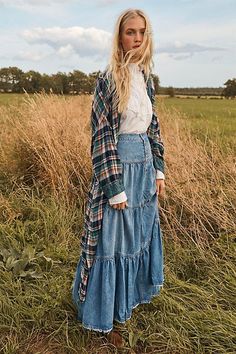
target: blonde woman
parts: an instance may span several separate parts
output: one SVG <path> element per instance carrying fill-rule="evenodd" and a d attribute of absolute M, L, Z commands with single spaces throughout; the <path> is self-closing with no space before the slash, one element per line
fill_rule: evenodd
<path fill-rule="evenodd" d="M 110 62 L 105 71 L 98 77 L 92 104 L 91 121 L 91 153 L 93 169 L 93 175 L 88 198 L 81 241 L 82 252 L 77 267 L 73 287 L 73 298 L 78 310 L 78 319 L 86 329 L 112 334 L 114 320 L 123 324 L 131 317 L 133 308 L 142 303 L 149 303 L 154 295 L 158 295 L 164 282 L 162 236 L 160 225 L 158 205 L 158 196 L 164 194 L 164 148 L 160 133 L 159 122 L 154 109 L 155 93 L 151 76 L 153 48 L 152 32 L 149 19 L 140 9 L 128 9 L 119 16 L 115 28 Z"/>

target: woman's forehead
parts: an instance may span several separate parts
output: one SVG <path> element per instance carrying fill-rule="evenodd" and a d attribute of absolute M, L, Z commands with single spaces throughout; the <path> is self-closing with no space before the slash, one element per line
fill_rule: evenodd
<path fill-rule="evenodd" d="M 135 17 L 130 19 L 124 24 L 124 28 L 125 30 L 128 29 L 145 29 L 145 21 L 142 17 L 138 16 Z"/>

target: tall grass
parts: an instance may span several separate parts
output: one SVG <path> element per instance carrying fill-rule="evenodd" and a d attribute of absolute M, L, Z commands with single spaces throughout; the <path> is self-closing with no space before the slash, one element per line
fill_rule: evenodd
<path fill-rule="evenodd" d="M 2 114 L 4 117 L 4 128 L 2 140 L 2 155 L 5 156 L 5 170 L 9 172 L 13 176 L 19 178 L 28 185 L 32 185 L 35 181 L 39 184 L 48 189 L 55 195 L 69 199 L 73 196 L 77 196 L 82 195 L 88 188 L 88 181 L 91 171 L 89 134 L 90 124 L 87 118 L 87 114 L 90 107 L 90 96 L 82 96 L 66 98 L 54 95 L 48 96 L 44 94 L 35 94 L 37 95 L 27 97 L 21 105 L 12 106 L 10 109 L 2 108 Z M 5 147 L 8 142 L 8 148 Z"/>
<path fill-rule="evenodd" d="M 1 191 L 0 206 L 0 302 L 1 309 L 0 332 L 1 353 L 35 354 L 40 353 L 114 353 L 118 352 L 102 335 L 84 330 L 76 320 L 76 311 L 71 299 L 71 286 L 80 251 L 80 238 L 83 222 L 84 206 L 91 176 L 90 143 L 90 122 L 91 96 L 67 98 L 42 94 L 26 97 L 21 106 L 0 107 L 0 162 Z M 166 148 L 166 195 L 159 203 L 165 254 L 165 283 L 160 295 L 149 304 L 141 305 L 134 309 L 132 317 L 125 325 L 114 324 L 123 334 L 127 344 L 120 352 L 127 353 L 234 353 L 236 344 L 235 327 L 236 320 L 234 295 L 236 282 L 235 254 L 236 226 L 235 157 L 233 151 L 222 154 L 221 148 L 209 139 L 204 143 L 192 134 L 180 111 L 173 112 L 160 102 L 158 107 L 161 126 Z"/>

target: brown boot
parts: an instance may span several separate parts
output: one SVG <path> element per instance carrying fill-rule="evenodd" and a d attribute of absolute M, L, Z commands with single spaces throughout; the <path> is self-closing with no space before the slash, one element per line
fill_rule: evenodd
<path fill-rule="evenodd" d="M 122 336 L 121 335 L 118 331 L 113 330 L 107 334 L 107 338 L 109 342 L 113 344 L 114 346 L 118 347 L 122 347 L 124 345 Z"/>

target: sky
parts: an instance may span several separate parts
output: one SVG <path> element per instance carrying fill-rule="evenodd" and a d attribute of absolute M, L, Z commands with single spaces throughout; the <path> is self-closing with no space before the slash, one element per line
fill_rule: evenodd
<path fill-rule="evenodd" d="M 49 74 L 60 72 L 68 73 L 79 69 L 87 74 L 99 70 L 103 71 L 108 63 L 110 55 L 111 44 L 115 23 L 120 13 L 129 8 L 137 8 L 143 10 L 150 19 L 153 31 L 154 51 L 154 66 L 153 73 L 159 76 L 161 86 L 186 87 L 222 87 L 227 80 L 236 77 L 236 0 L 150 0 L 143 1 L 103 0 L 0 0 L 0 68 L 12 66 L 16 66 L 24 71 L 33 70 Z"/>

